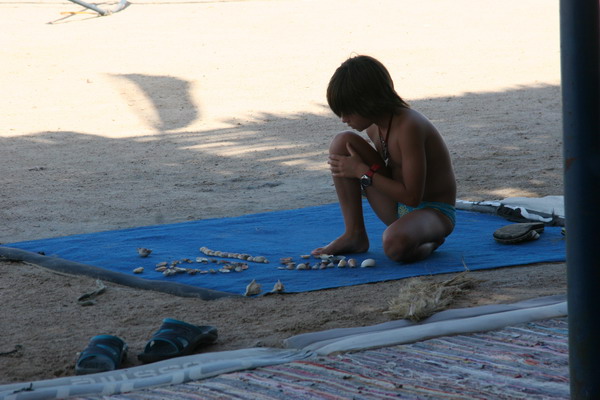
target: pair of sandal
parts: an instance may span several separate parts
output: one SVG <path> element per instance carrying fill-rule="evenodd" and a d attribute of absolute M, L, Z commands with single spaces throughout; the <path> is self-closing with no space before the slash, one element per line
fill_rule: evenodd
<path fill-rule="evenodd" d="M 214 343 L 218 337 L 217 329 L 212 326 L 198 326 L 170 318 L 166 318 L 147 344 L 143 352 L 138 354 L 138 359 L 144 363 L 149 363 L 191 354 L 198 346 Z M 75 369 L 77 375 L 81 375 L 115 370 L 119 368 L 127 357 L 128 347 L 126 343 L 117 336 L 107 335 L 99 335 L 92 338 L 87 346 L 78 358 Z"/>

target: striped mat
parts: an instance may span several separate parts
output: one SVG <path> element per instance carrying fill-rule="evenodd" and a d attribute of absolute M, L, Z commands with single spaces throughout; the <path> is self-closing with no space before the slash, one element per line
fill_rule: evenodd
<path fill-rule="evenodd" d="M 523 324 L 489 332 L 438 338 L 411 344 L 318 358 L 310 361 L 301 361 L 225 374 L 204 380 L 110 396 L 95 397 L 86 399 L 162 399 L 198 399 L 213 400 L 246 399 L 250 400 L 285 399 L 404 399 L 569 399 L 567 321 L 566 317 Z"/>

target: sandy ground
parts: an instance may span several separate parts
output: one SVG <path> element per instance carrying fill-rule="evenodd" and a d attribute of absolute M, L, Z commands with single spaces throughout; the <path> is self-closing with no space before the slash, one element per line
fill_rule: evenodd
<path fill-rule="evenodd" d="M 62 13 L 84 9 L 67 1 L 0 1 L 0 83 L 4 93 L 0 99 L 0 243 L 5 243 L 106 230 L 319 205 L 336 201 L 326 163 L 327 146 L 333 134 L 345 128 L 327 108 L 324 93 L 330 75 L 352 53 L 375 55 L 389 68 L 400 94 L 435 123 L 444 136 L 452 154 L 458 182 L 458 198 L 468 200 L 499 199 L 512 196 L 562 195 L 562 150 L 558 14 L 558 4 L 541 0 L 422 1 L 394 0 L 163 1 L 145 0 L 109 17 Z M 57 274 L 36 266 L 0 261 L 0 384 L 72 375 L 77 354 L 96 333 L 116 334 L 127 341 L 132 351 L 126 365 L 136 365 L 135 356 L 166 316 L 218 327 L 221 336 L 212 351 L 258 346 L 281 346 L 281 340 L 295 334 L 331 328 L 370 325 L 388 320 L 382 313 L 404 283 L 399 281 L 299 294 L 249 299 L 195 300 L 111 285 L 95 306 L 81 307 L 75 299 L 96 287 L 93 279 Z M 566 292 L 565 265 L 560 263 L 507 268 L 472 274 L 482 281 L 453 307 L 508 302 Z"/>

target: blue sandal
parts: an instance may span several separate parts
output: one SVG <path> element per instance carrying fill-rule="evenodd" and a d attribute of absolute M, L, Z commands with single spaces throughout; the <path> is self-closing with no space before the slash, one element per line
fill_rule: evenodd
<path fill-rule="evenodd" d="M 145 347 L 144 352 L 138 354 L 138 359 L 145 363 L 149 363 L 190 354 L 199 346 L 214 343 L 218 337 L 217 329 L 212 326 L 198 326 L 190 324 L 170 318 L 166 318 L 157 332 L 156 331 Z"/>
<path fill-rule="evenodd" d="M 126 343 L 118 337 L 110 335 L 99 335 L 92 338 L 85 349 L 81 353 L 77 361 L 75 369 L 77 375 L 89 374 L 110 371 L 117 369 L 126 358 L 128 348 Z"/>

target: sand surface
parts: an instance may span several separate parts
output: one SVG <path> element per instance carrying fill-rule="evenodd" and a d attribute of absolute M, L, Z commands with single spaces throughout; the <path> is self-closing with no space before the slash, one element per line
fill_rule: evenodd
<path fill-rule="evenodd" d="M 114 15 L 98 18 L 93 13 L 63 14 L 85 9 L 67 1 L 0 1 L 0 85 L 4 94 L 0 97 L 0 244 L 106 230 L 319 205 L 336 201 L 327 166 L 327 145 L 334 134 L 346 128 L 327 108 L 324 90 L 334 69 L 351 54 L 369 54 L 381 60 L 390 70 L 399 93 L 415 108 L 430 118 L 442 133 L 452 153 L 460 200 L 486 200 L 517 196 L 563 195 L 558 4 L 541 0 L 422 1 L 394 0 L 163 1 L 143 0 Z M 92 336 L 103 333 L 121 336 L 132 348 L 126 366 L 137 365 L 136 355 L 166 316 L 218 327 L 219 341 L 208 352 L 257 346 L 281 347 L 281 340 L 294 334 L 338 327 L 366 326 L 388 320 L 382 312 L 404 284 L 399 281 L 291 295 L 209 301 L 182 298 L 110 284 L 95 306 L 81 307 L 75 299 L 95 288 L 94 279 L 57 274 L 37 266 L 0 260 L 0 384 L 73 375 L 76 355 Z M 472 274 L 482 281 L 453 307 L 508 302 L 566 292 L 565 263 L 506 268 Z"/>

